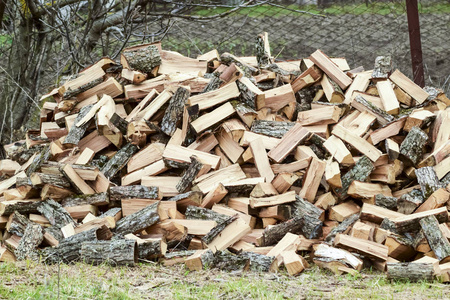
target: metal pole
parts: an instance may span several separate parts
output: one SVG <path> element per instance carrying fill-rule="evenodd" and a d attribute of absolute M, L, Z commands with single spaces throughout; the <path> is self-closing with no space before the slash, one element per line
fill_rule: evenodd
<path fill-rule="evenodd" d="M 424 75 L 423 60 L 421 43 L 420 28 L 418 6 L 417 0 L 406 0 L 407 15 L 408 23 L 411 56 L 414 82 L 423 88 L 425 84 Z"/>

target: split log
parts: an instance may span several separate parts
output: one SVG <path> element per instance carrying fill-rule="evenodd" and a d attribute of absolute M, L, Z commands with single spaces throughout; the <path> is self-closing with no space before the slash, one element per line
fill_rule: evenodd
<path fill-rule="evenodd" d="M 391 219 L 391 226 L 393 227 L 393 231 L 400 233 L 411 232 L 417 232 L 420 228 L 420 221 L 421 219 L 432 215 L 435 216 L 439 223 L 447 222 L 448 218 L 448 213 L 446 207 L 442 207 L 436 209 L 404 216 Z M 383 224 L 381 224 L 382 229 L 383 228 Z M 384 229 L 390 229 L 389 227 Z"/>
<path fill-rule="evenodd" d="M 425 199 L 429 198 L 435 191 L 439 189 L 444 187 L 440 181 L 439 180 L 433 167 L 425 167 L 417 169 L 416 168 L 415 172 L 418 182 L 421 186 L 421 190 Z"/>
<path fill-rule="evenodd" d="M 165 112 L 164 116 L 161 122 L 161 129 L 166 135 L 173 136 L 182 115 L 183 109 L 190 94 L 190 90 L 180 86 L 170 100 L 169 105 Z"/>
<path fill-rule="evenodd" d="M 359 220 L 359 213 L 355 213 L 357 214 L 352 215 L 347 218 L 337 226 L 332 229 L 325 239 L 326 242 L 331 244 L 334 243 L 335 237 L 339 234 L 345 234 L 353 225 L 355 223 Z"/>
<path fill-rule="evenodd" d="M 10 215 L 16 211 L 22 214 L 36 213 L 37 211 L 37 207 L 40 205 L 41 201 L 35 200 L 11 200 L 7 201 L 4 201 L 0 202 L 0 216 L 6 216 Z"/>
<path fill-rule="evenodd" d="M 6 229 L 9 233 L 14 234 L 20 237 L 22 237 L 23 236 L 26 229 L 29 224 L 34 224 L 34 222 L 32 222 L 25 216 L 16 211 L 12 214 L 11 214 L 6 225 Z"/>
<path fill-rule="evenodd" d="M 385 125 L 391 122 L 395 121 L 395 118 L 391 115 L 387 113 L 367 100 L 362 96 L 358 95 L 352 100 L 351 105 L 353 107 L 361 112 L 365 111 L 371 114 L 377 118 L 378 123 L 382 124 L 380 125 Z"/>
<path fill-rule="evenodd" d="M 160 53 L 157 46 L 153 45 L 148 45 L 147 47 L 134 49 L 135 48 L 126 49 L 122 52 L 121 59 L 121 63 L 127 68 L 138 70 L 145 73 L 151 73 L 155 67 L 161 65 L 161 58 Z"/>
<path fill-rule="evenodd" d="M 264 230 L 263 234 L 258 241 L 259 246 L 270 246 L 275 244 L 279 241 L 288 233 L 300 234 L 303 226 L 303 216 L 296 216 L 296 217 L 274 226 L 268 227 Z"/>
<path fill-rule="evenodd" d="M 361 239 L 341 234 L 337 234 L 335 238 L 333 243 L 335 247 L 338 247 L 346 249 L 350 251 L 358 253 L 372 259 L 383 261 L 386 261 L 388 257 L 388 247 L 374 242 Z"/>
<path fill-rule="evenodd" d="M 41 202 L 37 209 L 39 212 L 49 220 L 50 224 L 59 228 L 61 228 L 69 224 L 75 227 L 76 223 L 75 222 L 67 211 L 58 203 L 51 199 Z"/>
<path fill-rule="evenodd" d="M 172 201 L 176 202 L 177 210 L 181 212 L 182 213 L 184 213 L 189 205 L 197 206 L 201 206 L 203 193 L 198 191 L 190 191 L 182 194 L 179 194 L 167 200 L 168 201 Z"/>
<path fill-rule="evenodd" d="M 431 215 L 425 217 L 420 220 L 420 225 L 427 240 L 430 247 L 434 253 L 437 259 L 439 259 L 440 263 L 450 262 L 450 243 L 447 238 L 443 234 L 441 230 L 440 230 L 438 221 L 435 216 Z"/>
<path fill-rule="evenodd" d="M 402 73 L 398 70 L 395 70 L 388 78 L 404 91 L 417 101 L 418 105 L 419 104 L 423 103 L 428 97 L 430 95 L 426 92 L 419 86 L 412 81 Z"/>
<path fill-rule="evenodd" d="M 191 220 L 212 220 L 217 222 L 218 224 L 223 222 L 229 219 L 229 217 L 220 213 L 214 211 L 209 209 L 193 206 L 188 206 L 185 213 L 186 219 Z"/>
<path fill-rule="evenodd" d="M 310 133 L 307 129 L 301 126 L 300 124 L 296 123 L 283 137 L 280 142 L 276 147 L 269 151 L 268 156 L 276 162 L 279 163 L 284 160 L 295 147 L 299 144 L 303 142 L 309 137 Z"/>
<path fill-rule="evenodd" d="M 81 109 L 76 118 L 71 128 L 70 129 L 68 134 L 64 140 L 63 145 L 77 145 L 78 143 L 84 135 L 86 131 L 89 126 L 90 122 L 86 122 L 82 125 L 78 126 L 77 125 L 91 110 L 94 106 L 93 104 L 85 106 Z"/>
<path fill-rule="evenodd" d="M 161 199 L 162 197 L 158 187 L 149 187 L 141 185 L 131 185 L 129 186 L 115 186 L 110 188 L 109 195 L 109 199 L 112 206 L 120 206 L 120 201 L 123 199 L 131 199 L 135 198 L 146 199 Z"/>
<path fill-rule="evenodd" d="M 341 178 L 342 184 L 342 188 L 335 189 L 335 191 L 340 200 L 347 198 L 348 194 L 348 189 L 353 181 L 364 181 L 368 178 L 370 174 L 375 168 L 373 164 L 368 157 L 364 156 L 357 161 L 354 167 L 343 176 Z"/>
<path fill-rule="evenodd" d="M 400 146 L 400 154 L 404 156 L 407 160 L 412 162 L 413 165 L 416 165 L 422 159 L 424 152 L 424 147 L 428 139 L 427 134 L 417 127 L 413 127 L 408 134 Z"/>
<path fill-rule="evenodd" d="M 26 228 L 24 234 L 21 239 L 17 248 L 14 253 L 18 260 L 24 260 L 28 258 L 34 261 L 39 261 L 39 255 L 35 249 L 41 244 L 44 239 L 44 231 L 41 225 L 29 223 Z"/>
<path fill-rule="evenodd" d="M 194 155 L 190 157 L 191 161 L 191 163 L 189 166 L 183 174 L 181 179 L 179 183 L 177 184 L 176 188 L 180 193 L 184 193 L 192 184 L 192 183 L 197 176 L 204 165 L 199 161 L 195 155 Z"/>
<path fill-rule="evenodd" d="M 240 218 L 235 217 L 231 217 L 228 221 L 223 222 L 215 227 L 202 239 L 207 245 L 208 249 L 210 249 L 214 252 L 224 250 L 234 244 L 249 232 L 252 230 L 247 223 Z M 228 224 L 230 220 L 232 222 Z"/>
<path fill-rule="evenodd" d="M 372 79 L 387 79 L 390 74 L 392 70 L 392 65 L 391 56 L 377 56 L 375 60 L 375 62 L 372 74 Z"/>
<path fill-rule="evenodd" d="M 199 271 L 205 268 L 213 265 L 214 261 L 214 253 L 209 249 L 205 249 L 203 250 L 198 250 L 193 254 L 185 259 L 185 263 L 187 268 L 192 271 Z"/>
<path fill-rule="evenodd" d="M 72 166 L 67 164 L 63 167 L 60 170 L 68 180 L 71 184 L 79 193 L 84 194 L 94 194 L 95 190 L 90 187 L 77 173 L 73 168 Z"/>
<path fill-rule="evenodd" d="M 275 258 L 274 256 L 268 256 L 256 253 L 250 252 L 242 252 L 240 255 L 244 257 L 249 259 L 249 270 L 254 271 L 261 272 L 265 272 L 276 271 L 277 268 Z"/>
<path fill-rule="evenodd" d="M 251 131 L 255 133 L 262 134 L 272 137 L 278 138 L 282 138 L 295 124 L 294 122 L 272 121 L 266 120 L 256 120 L 252 123 L 251 130 Z"/>
<path fill-rule="evenodd" d="M 102 263 L 106 263 L 115 266 L 123 265 L 134 266 L 137 262 L 138 255 L 137 242 L 133 240 L 129 240 L 123 239 L 124 240 L 101 241 L 93 241 L 83 242 L 80 251 L 81 259 L 87 263 L 97 265 Z"/>
<path fill-rule="evenodd" d="M 378 194 L 376 195 L 375 196 L 375 205 L 382 207 L 387 209 L 394 210 L 397 208 L 397 198 L 395 197 L 386 196 L 382 194 Z"/>
<path fill-rule="evenodd" d="M 127 216 L 119 220 L 116 224 L 115 232 L 118 236 L 123 235 L 130 233 L 134 233 L 140 230 L 147 228 L 156 223 L 161 219 L 158 213 L 159 207 L 159 202 L 157 202 L 148 206 L 137 212 Z"/>
<path fill-rule="evenodd" d="M 110 200 L 107 193 L 95 193 L 97 194 L 87 195 L 80 195 L 70 196 L 65 198 L 61 201 L 61 205 L 64 207 L 68 207 L 86 205 L 92 205 L 97 206 L 108 205 Z"/>
<path fill-rule="evenodd" d="M 321 69 L 332 79 L 343 89 L 346 89 L 353 81 L 342 71 L 339 68 L 336 64 L 332 62 L 330 58 L 320 50 L 317 50 L 308 58 Z"/>
<path fill-rule="evenodd" d="M 405 214 L 410 214 L 414 212 L 424 201 L 425 199 L 421 190 L 419 189 L 414 189 L 409 192 L 404 194 L 398 199 L 397 204 L 397 208 L 398 212 Z"/>
<path fill-rule="evenodd" d="M 123 147 L 105 164 L 101 170 L 105 177 L 109 179 L 111 178 L 121 170 L 127 163 L 138 149 L 137 146 L 130 143 L 129 143 Z"/>

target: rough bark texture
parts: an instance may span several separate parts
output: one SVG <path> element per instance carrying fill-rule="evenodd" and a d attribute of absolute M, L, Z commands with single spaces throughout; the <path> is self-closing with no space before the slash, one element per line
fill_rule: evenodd
<path fill-rule="evenodd" d="M 318 157 L 320 159 L 328 159 L 330 155 L 329 151 L 328 151 L 324 145 L 324 144 L 326 140 L 322 137 L 314 133 L 313 132 L 308 140 L 311 144 L 310 147 L 313 151 Z"/>
<path fill-rule="evenodd" d="M 119 220 L 116 224 L 115 232 L 118 236 L 123 235 L 130 233 L 134 233 L 138 231 L 146 228 L 156 223 L 160 220 L 159 213 L 158 215 L 159 202 L 157 202 L 144 208 L 138 211 Z"/>
<path fill-rule="evenodd" d="M 433 251 L 437 259 L 441 261 L 446 260 L 450 257 L 450 243 L 447 238 L 443 234 L 441 230 L 440 230 L 438 221 L 435 216 L 431 215 L 421 219 L 420 222 L 421 227 L 430 247 Z"/>
<path fill-rule="evenodd" d="M 282 138 L 295 124 L 295 122 L 267 121 L 269 120 L 255 120 L 252 124 L 251 131 L 255 133 L 262 134 L 273 137 L 278 138 Z"/>
<path fill-rule="evenodd" d="M 129 65 L 132 69 L 140 71 L 146 73 L 150 73 L 154 67 L 161 65 L 161 59 L 159 51 L 156 45 L 150 45 L 143 49 L 132 50 L 124 51 L 123 53 Z"/>
<path fill-rule="evenodd" d="M 220 61 L 228 65 L 232 63 L 236 63 L 234 64 L 239 67 L 244 73 L 246 77 L 250 77 L 254 74 L 255 74 L 259 73 L 257 69 L 241 61 L 240 59 L 233 55 L 229 53 L 224 53 L 220 55 Z"/>
<path fill-rule="evenodd" d="M 70 182 L 61 174 L 57 175 L 58 174 L 52 174 L 36 173 L 31 174 L 30 178 L 39 178 L 42 183 L 35 185 L 38 186 L 42 186 L 46 184 L 51 184 L 59 187 L 66 188 L 70 188 L 71 186 Z"/>
<path fill-rule="evenodd" d="M 234 221 L 238 219 L 238 217 L 236 216 L 233 216 L 229 217 L 220 223 L 213 228 L 212 228 L 210 232 L 203 237 L 202 240 L 205 244 L 209 244 L 210 243 L 230 224 Z"/>
<path fill-rule="evenodd" d="M 391 56 L 377 56 L 375 60 L 374 68 L 372 74 L 372 78 L 375 79 L 387 79 L 392 70 L 392 67 Z"/>
<path fill-rule="evenodd" d="M 61 262 L 68 263 L 77 260 L 80 256 L 80 252 L 83 242 L 94 241 L 97 239 L 97 232 L 98 228 L 92 228 L 92 229 L 76 234 L 61 241 L 59 245 L 53 248 L 47 247 L 42 251 L 42 255 L 45 263 L 56 263 Z"/>
<path fill-rule="evenodd" d="M 16 235 L 21 237 L 23 236 L 26 229 L 29 224 L 35 224 L 28 219 L 28 218 L 21 214 L 16 211 L 15 211 L 11 217 L 10 216 L 9 227 L 8 232 L 12 234 L 16 234 Z"/>
<path fill-rule="evenodd" d="M 302 216 L 297 216 L 283 223 L 278 224 L 264 230 L 262 237 L 261 244 L 260 246 L 269 246 L 273 245 L 277 243 L 289 232 L 295 234 L 300 234 L 303 227 L 304 220 Z"/>
<path fill-rule="evenodd" d="M 340 200 L 344 200 L 347 196 L 348 189 L 350 185 L 353 181 L 359 181 L 364 182 L 368 178 L 370 174 L 375 168 L 373 164 L 367 156 L 363 156 L 358 160 L 353 168 L 344 175 L 341 179 L 342 183 L 342 187 L 335 190 L 336 193 Z"/>
<path fill-rule="evenodd" d="M 138 258 L 141 259 L 150 259 L 160 257 L 163 255 L 161 246 L 162 242 L 163 241 L 159 239 L 159 240 L 150 241 L 146 241 L 137 245 L 138 251 Z"/>
<path fill-rule="evenodd" d="M 187 88 L 179 87 L 171 98 L 168 106 L 161 122 L 161 129 L 166 135 L 172 136 L 175 132 L 178 124 L 183 114 L 183 109 L 186 102 L 190 95 L 190 92 Z"/>
<path fill-rule="evenodd" d="M 213 75 L 211 79 L 202 92 L 203 93 L 209 92 L 215 90 L 216 90 L 225 82 L 221 79 L 220 78 L 220 74 L 222 73 L 212 73 Z"/>
<path fill-rule="evenodd" d="M 118 129 L 119 129 L 122 134 L 125 135 L 127 134 L 128 126 L 128 122 L 124 119 L 120 117 L 117 113 L 114 113 L 110 119 L 111 123 Z"/>
<path fill-rule="evenodd" d="M 384 220 L 383 221 L 380 225 L 382 229 L 387 229 L 400 234 L 405 233 L 415 233 L 419 231 L 421 227 L 420 219 L 416 218 L 417 219 L 410 219 L 401 221 L 391 220 L 389 222 Z M 434 215 L 436 219 L 437 219 L 439 223 L 447 222 L 448 218 L 448 212 L 442 211 L 442 213 L 436 214 Z M 383 223 L 384 223 L 386 224 L 384 226 Z"/>
<path fill-rule="evenodd" d="M 267 65 L 272 63 L 272 60 L 270 54 L 270 46 L 268 50 L 265 46 L 265 37 L 267 37 L 267 33 L 266 35 L 262 34 L 257 35 L 256 48 L 256 56 L 259 69 L 260 68 L 267 66 Z"/>
<path fill-rule="evenodd" d="M 235 255 L 228 251 L 229 250 L 224 250 L 222 251 L 217 251 L 215 254 L 214 258 L 214 262 L 213 264 L 215 268 L 225 271 L 236 271 L 243 270 L 247 266 L 249 262 L 249 258 L 239 255 Z"/>
<path fill-rule="evenodd" d="M 239 81 L 236 81 L 237 85 L 241 94 L 240 98 L 243 103 L 244 103 L 253 109 L 257 109 L 256 105 L 255 104 L 255 100 L 256 94 L 250 90 L 249 89 L 247 86 Z"/>
<path fill-rule="evenodd" d="M 427 134 L 418 127 L 413 127 L 408 134 L 400 146 L 400 153 L 415 165 L 420 162 L 424 153 L 424 147 L 428 139 Z"/>
<path fill-rule="evenodd" d="M 10 215 L 16 211 L 19 213 L 24 214 L 35 213 L 37 212 L 37 208 L 40 204 L 41 202 L 39 201 L 27 202 L 23 201 L 25 202 L 18 202 L 12 205 L 2 205 L 0 209 L 0 216 L 6 216 Z"/>
<path fill-rule="evenodd" d="M 67 211 L 58 203 L 51 199 L 48 199 L 40 204 L 37 209 L 40 213 L 48 219 L 51 225 L 61 228 L 70 223 L 75 227 L 76 223 L 75 222 Z"/>
<path fill-rule="evenodd" d="M 321 237 L 323 233 L 323 222 L 317 218 L 314 217 L 310 215 L 307 214 L 303 216 L 303 223 L 302 232 L 304 236 L 308 239 L 316 239 Z"/>
<path fill-rule="evenodd" d="M 444 187 L 437 176 L 435 171 L 433 167 L 424 167 L 415 170 L 415 175 L 416 173 L 417 180 L 421 187 L 421 190 L 425 199 L 426 199 L 437 190 L 443 187 Z"/>
<path fill-rule="evenodd" d="M 186 251 L 181 251 L 167 252 L 164 256 L 165 259 L 179 258 L 182 257 L 188 257 L 194 254 L 195 254 L 196 250 L 184 250 Z"/>
<path fill-rule="evenodd" d="M 111 178 L 116 174 L 126 165 L 128 161 L 138 149 L 138 147 L 137 146 L 130 143 L 128 143 L 128 144 L 122 147 L 101 169 L 102 173 L 104 174 L 106 178 L 110 179 Z"/>
<path fill-rule="evenodd" d="M 64 207 L 68 207 L 84 205 L 96 205 L 94 206 L 104 205 L 109 203 L 109 198 L 107 193 L 96 193 L 98 194 L 86 195 L 78 195 L 72 196 L 65 198 L 61 201 L 61 205 Z"/>
<path fill-rule="evenodd" d="M 296 201 L 291 205 L 294 209 L 293 211 L 293 215 L 297 215 L 301 216 L 308 215 L 317 219 L 319 219 L 323 213 L 323 210 L 297 195 L 296 196 Z"/>
<path fill-rule="evenodd" d="M 326 235 L 325 241 L 330 244 L 333 244 L 335 238 L 337 234 L 342 233 L 344 233 L 352 227 L 354 223 L 359 220 L 359 213 L 357 213 L 352 215 L 346 219 L 337 226 L 333 228 L 327 236 Z"/>
<path fill-rule="evenodd" d="M 229 216 L 224 215 L 216 212 L 210 209 L 203 208 L 195 206 L 188 206 L 186 210 L 185 215 L 186 219 L 194 220 L 212 220 L 218 222 L 216 223 L 221 223 L 229 219 Z"/>
<path fill-rule="evenodd" d="M 433 264 L 429 263 L 417 263 L 411 262 L 409 263 L 387 263 L 387 278 L 393 280 L 408 280 L 414 282 L 423 280 L 430 281 L 434 279 L 434 269 Z"/>
<path fill-rule="evenodd" d="M 120 214 L 122 209 L 120 207 L 114 207 L 116 208 L 112 208 L 108 210 L 104 213 L 99 216 L 100 218 L 109 217 L 107 216 L 115 217 L 119 212 Z"/>
<path fill-rule="evenodd" d="M 418 189 L 414 189 L 408 193 L 404 194 L 398 199 L 397 204 L 397 211 L 404 214 L 409 214 L 413 213 L 415 209 L 421 205 L 425 200 L 424 196 L 423 198 L 423 193 Z"/>
<path fill-rule="evenodd" d="M 180 193 L 184 193 L 191 185 L 193 181 L 196 177 L 197 175 L 203 167 L 203 164 L 198 160 L 196 156 L 192 156 L 190 157 L 191 163 L 189 166 L 183 174 L 181 179 L 176 186 L 176 188 Z"/>
<path fill-rule="evenodd" d="M 113 266 L 125 265 L 134 266 L 137 261 L 138 253 L 137 244 L 135 240 L 119 239 L 121 240 L 101 241 L 91 241 L 82 243 L 80 254 L 83 261 L 87 263 L 97 265 L 102 263 L 106 263 Z"/>
<path fill-rule="evenodd" d="M 28 177 L 33 173 L 39 170 L 42 164 L 46 161 L 48 161 L 51 156 L 50 147 L 48 146 L 44 148 L 43 148 L 39 154 L 33 159 L 33 161 L 26 171 L 26 174 Z"/>
<path fill-rule="evenodd" d="M 397 201 L 398 201 L 396 197 L 392 197 L 386 196 L 382 194 L 377 194 L 375 197 L 375 205 L 386 208 L 392 210 L 396 210 L 397 208 Z"/>
<path fill-rule="evenodd" d="M 148 187 L 141 185 L 132 185 L 130 186 L 117 186 L 111 187 L 109 193 L 110 201 L 112 206 L 121 206 L 121 199 L 139 198 L 144 199 L 160 199 L 159 187 Z"/>
<path fill-rule="evenodd" d="M 358 95 L 355 99 L 356 102 L 363 106 L 370 112 L 379 118 L 384 119 L 384 123 L 389 123 L 395 120 L 395 117 L 387 113 L 383 110 L 375 106 L 371 103 L 362 97 L 363 96 Z"/>
<path fill-rule="evenodd" d="M 78 88 L 72 89 L 70 87 L 65 91 L 63 95 L 63 99 L 69 99 L 73 97 L 94 87 L 103 82 L 103 77 L 101 77 L 87 83 L 80 86 Z"/>
<path fill-rule="evenodd" d="M 75 120 L 71 128 L 70 129 L 68 134 L 64 140 L 63 144 L 68 144 L 77 145 L 78 143 L 84 135 L 86 131 L 90 124 L 90 122 L 86 122 L 86 123 L 78 127 L 76 124 L 89 112 L 94 105 L 95 104 L 91 104 L 91 105 L 84 106 L 80 111 Z"/>
<path fill-rule="evenodd" d="M 249 263 L 249 270 L 257 272 L 269 272 L 273 263 L 276 257 L 272 256 L 268 256 L 256 253 L 250 252 L 243 252 L 242 251 L 241 256 L 250 260 Z"/>
<path fill-rule="evenodd" d="M 14 253 L 18 260 L 24 260 L 28 258 L 34 261 L 39 261 L 39 255 L 36 249 L 42 242 L 44 238 L 44 231 L 41 225 L 30 223 L 27 226 L 23 236 L 20 241 L 18 247 Z"/>

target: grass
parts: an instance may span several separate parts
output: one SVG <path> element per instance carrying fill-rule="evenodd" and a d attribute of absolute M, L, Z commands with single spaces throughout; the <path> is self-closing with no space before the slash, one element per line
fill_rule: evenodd
<path fill-rule="evenodd" d="M 334 5 L 324 8 L 320 8 L 315 5 L 300 6 L 296 5 L 290 5 L 285 8 L 266 5 L 248 8 L 243 8 L 237 11 L 236 14 L 247 15 L 252 18 L 275 17 L 285 17 L 283 16 L 298 14 L 292 10 L 306 11 L 313 14 L 326 15 L 339 15 L 348 14 L 359 15 L 367 13 L 380 15 L 397 14 L 406 14 L 406 9 L 403 2 L 391 3 L 382 3 L 376 2 L 368 5 L 363 3 L 359 4 Z M 425 5 L 419 4 L 419 12 L 422 13 L 445 14 L 450 13 L 450 3 L 431 3 L 433 4 Z M 200 16 L 210 16 L 226 12 L 229 8 L 219 8 L 203 8 L 195 10 L 193 14 Z"/>
<path fill-rule="evenodd" d="M 188 272 L 183 266 L 163 267 L 156 264 L 142 264 L 132 268 L 127 267 L 93 266 L 78 263 L 71 265 L 61 265 L 58 273 L 58 266 L 48 266 L 29 263 L 0 263 L 0 299 L 58 299 L 58 289 L 60 294 L 60 299 L 237 299 L 268 299 L 272 300 L 283 299 L 346 299 L 350 298 L 369 299 L 385 299 L 389 298 L 402 299 L 428 299 L 445 298 L 450 291 L 450 287 L 436 282 L 428 282 L 410 283 L 406 281 L 396 282 L 389 282 L 383 273 L 366 272 L 356 276 L 346 275 L 336 276 L 315 266 L 296 277 L 289 277 L 284 270 L 277 273 L 255 273 L 249 272 L 227 273 L 212 269 L 196 272 Z"/>

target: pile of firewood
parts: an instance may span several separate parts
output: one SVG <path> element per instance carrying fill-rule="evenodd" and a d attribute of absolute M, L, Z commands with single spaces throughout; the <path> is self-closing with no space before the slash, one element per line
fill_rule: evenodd
<path fill-rule="evenodd" d="M 193 271 L 207 266 L 228 270 L 246 269 L 275 272 L 282 264 L 292 276 L 299 273 L 313 263 L 337 273 L 361 271 L 363 265 L 387 272 L 389 278 L 430 279 L 437 277 L 450 282 L 450 234 L 448 212 L 450 205 L 450 101 L 442 91 L 431 87 L 421 88 L 398 70 L 392 70 L 390 57 L 377 57 L 373 70 L 366 71 L 361 67 L 351 70 L 344 58 L 330 58 L 318 49 L 307 59 L 274 63 L 266 34 L 257 37 L 257 57 L 237 57 L 214 50 L 194 59 L 161 49 L 160 43 L 135 46 L 123 51 L 120 64 L 105 58 L 74 76 L 42 98 L 43 106 L 40 115 L 40 129 L 27 131 L 26 139 L 4 147 L 9 159 L 0 160 L 0 192 L 2 196 L 0 204 L 0 262 L 30 259 L 48 263 L 82 261 L 87 263 L 134 264 L 139 260 L 158 260 L 165 265 L 184 263 Z"/>

